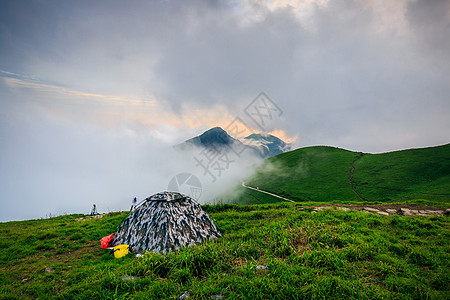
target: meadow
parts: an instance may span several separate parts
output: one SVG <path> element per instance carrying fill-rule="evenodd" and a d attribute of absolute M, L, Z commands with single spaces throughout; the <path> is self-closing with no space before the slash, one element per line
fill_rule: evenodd
<path fill-rule="evenodd" d="M 248 186 L 256 187 L 293 200 L 303 202 L 333 202 L 347 203 L 351 202 L 368 203 L 389 203 L 421 200 L 423 204 L 446 207 L 450 201 L 450 144 L 440 146 L 417 149 L 411 149 L 386 153 L 372 154 L 357 152 L 326 146 L 317 146 L 301 148 L 266 159 L 258 168 L 256 173 L 245 181 Z M 240 202 L 248 201 L 254 193 L 246 191 L 235 201 Z M 266 202 L 274 201 L 265 196 L 261 201 Z M 243 190 L 240 186 L 236 190 Z"/>
<path fill-rule="evenodd" d="M 0 299 L 179 299 L 181 295 L 189 295 L 189 299 L 450 299 L 450 223 L 447 216 L 417 217 L 376 215 L 358 211 L 344 211 L 334 208 L 314 212 L 312 206 L 284 202 L 272 204 L 238 205 L 227 204 L 203 206 L 223 234 L 221 238 L 165 255 L 148 253 L 138 258 L 131 254 L 116 260 L 111 251 L 100 248 L 100 238 L 114 232 L 128 213 L 120 212 L 105 214 L 101 218 L 79 215 L 68 215 L 47 219 L 0 223 Z"/>

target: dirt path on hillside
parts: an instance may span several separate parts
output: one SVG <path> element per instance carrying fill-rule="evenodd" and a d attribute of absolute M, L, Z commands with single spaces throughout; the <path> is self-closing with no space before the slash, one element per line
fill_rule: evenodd
<path fill-rule="evenodd" d="M 245 185 L 245 182 L 243 182 L 241 183 L 244 188 L 246 188 L 254 190 L 258 192 L 264 193 L 281 199 L 286 201 L 295 202 L 297 202 L 290 199 L 285 198 L 281 196 L 271 193 L 267 191 L 261 190 L 258 188 L 256 188 Z"/>
<path fill-rule="evenodd" d="M 362 154 L 356 158 L 352 163 L 350 169 L 348 179 L 348 181 L 353 192 L 357 195 L 359 199 L 365 201 L 369 201 L 368 199 L 364 199 L 356 190 L 353 184 L 352 180 L 354 173 L 355 167 L 355 163 L 364 156 L 364 153 L 360 153 Z M 412 192 L 414 193 L 407 194 L 400 198 L 399 200 L 403 199 L 404 198 L 412 196 L 416 194 L 424 195 L 439 196 L 449 196 L 450 194 L 439 194 L 435 193 L 417 192 Z M 405 192 L 404 190 L 385 187 L 371 187 L 369 188 L 376 189 L 382 189 L 392 191 Z"/>
<path fill-rule="evenodd" d="M 364 155 L 362 152 L 360 156 L 359 156 L 352 162 L 348 178 L 349 183 L 352 190 L 358 197 L 361 200 L 366 201 L 356 190 L 353 185 L 352 180 L 353 175 L 355 167 L 354 166 L 357 161 Z"/>

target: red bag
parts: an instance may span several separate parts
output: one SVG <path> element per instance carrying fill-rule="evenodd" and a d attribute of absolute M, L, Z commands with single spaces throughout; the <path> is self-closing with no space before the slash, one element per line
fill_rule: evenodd
<path fill-rule="evenodd" d="M 101 247 L 104 249 L 108 248 L 109 245 L 114 235 L 114 233 L 108 236 L 103 237 L 100 241 L 101 243 Z"/>

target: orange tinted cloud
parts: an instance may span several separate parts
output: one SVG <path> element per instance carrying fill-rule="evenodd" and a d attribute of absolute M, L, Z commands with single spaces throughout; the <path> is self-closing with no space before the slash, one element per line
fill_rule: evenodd
<path fill-rule="evenodd" d="M 76 90 L 30 78 L 24 78 L 17 74 L 1 71 L 7 76 L 1 76 L 5 83 L 12 88 L 21 90 L 32 95 L 32 104 L 37 104 L 40 111 L 48 117 L 57 120 L 83 120 L 109 128 L 116 126 L 123 122 L 128 122 L 142 124 L 151 130 L 162 124 L 177 128 L 202 128 L 206 129 L 218 126 L 228 131 L 233 137 L 241 139 L 253 133 L 257 133 L 260 131 L 242 124 L 238 126 L 238 132 L 234 131 L 233 122 L 236 117 L 223 105 L 218 105 L 204 107 L 192 104 L 183 104 L 179 113 L 174 112 L 165 102 L 150 98 L 142 98 L 125 95 L 107 95 Z M 289 143 L 296 141 L 297 137 L 289 137 L 283 129 L 277 129 L 269 133 Z"/>
<path fill-rule="evenodd" d="M 285 142 L 288 143 L 293 144 L 297 142 L 298 138 L 298 136 L 289 136 L 286 132 L 285 130 L 280 129 L 276 129 L 272 131 L 269 134 L 273 135 L 279 138 Z"/>

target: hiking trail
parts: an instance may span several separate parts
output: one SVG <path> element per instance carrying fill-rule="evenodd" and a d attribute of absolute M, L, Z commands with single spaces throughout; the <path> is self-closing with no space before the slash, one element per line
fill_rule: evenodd
<path fill-rule="evenodd" d="M 252 189 L 253 190 L 270 195 L 284 200 L 287 201 L 293 202 L 295 203 L 296 201 L 291 200 L 275 194 L 262 190 L 261 190 L 258 188 L 256 188 L 245 185 L 245 182 L 243 182 L 241 183 L 244 188 Z"/>
<path fill-rule="evenodd" d="M 348 179 L 351 188 L 353 192 L 357 195 L 360 200 L 364 201 L 368 201 L 368 199 L 364 199 L 356 190 L 353 184 L 352 180 L 353 174 L 354 176 L 355 163 L 365 155 L 362 151 L 360 155 L 355 159 L 353 161 L 350 168 Z M 411 193 L 407 194 L 400 198 L 400 200 L 406 197 L 409 197 L 415 194 L 429 195 L 438 196 L 446 196 L 450 195 L 450 194 L 444 194 L 420 192 L 413 192 L 415 193 Z M 407 192 L 405 190 L 397 189 L 386 187 L 376 187 L 373 186 L 369 188 L 376 189 L 383 189 L 392 191 L 405 192 Z"/>
<path fill-rule="evenodd" d="M 359 159 L 363 157 L 364 153 L 362 153 L 352 162 L 348 178 L 349 183 L 352 190 L 358 197 L 360 199 L 364 201 L 366 201 L 356 190 L 353 185 L 352 180 L 353 175 L 355 167 L 355 164 Z"/>

